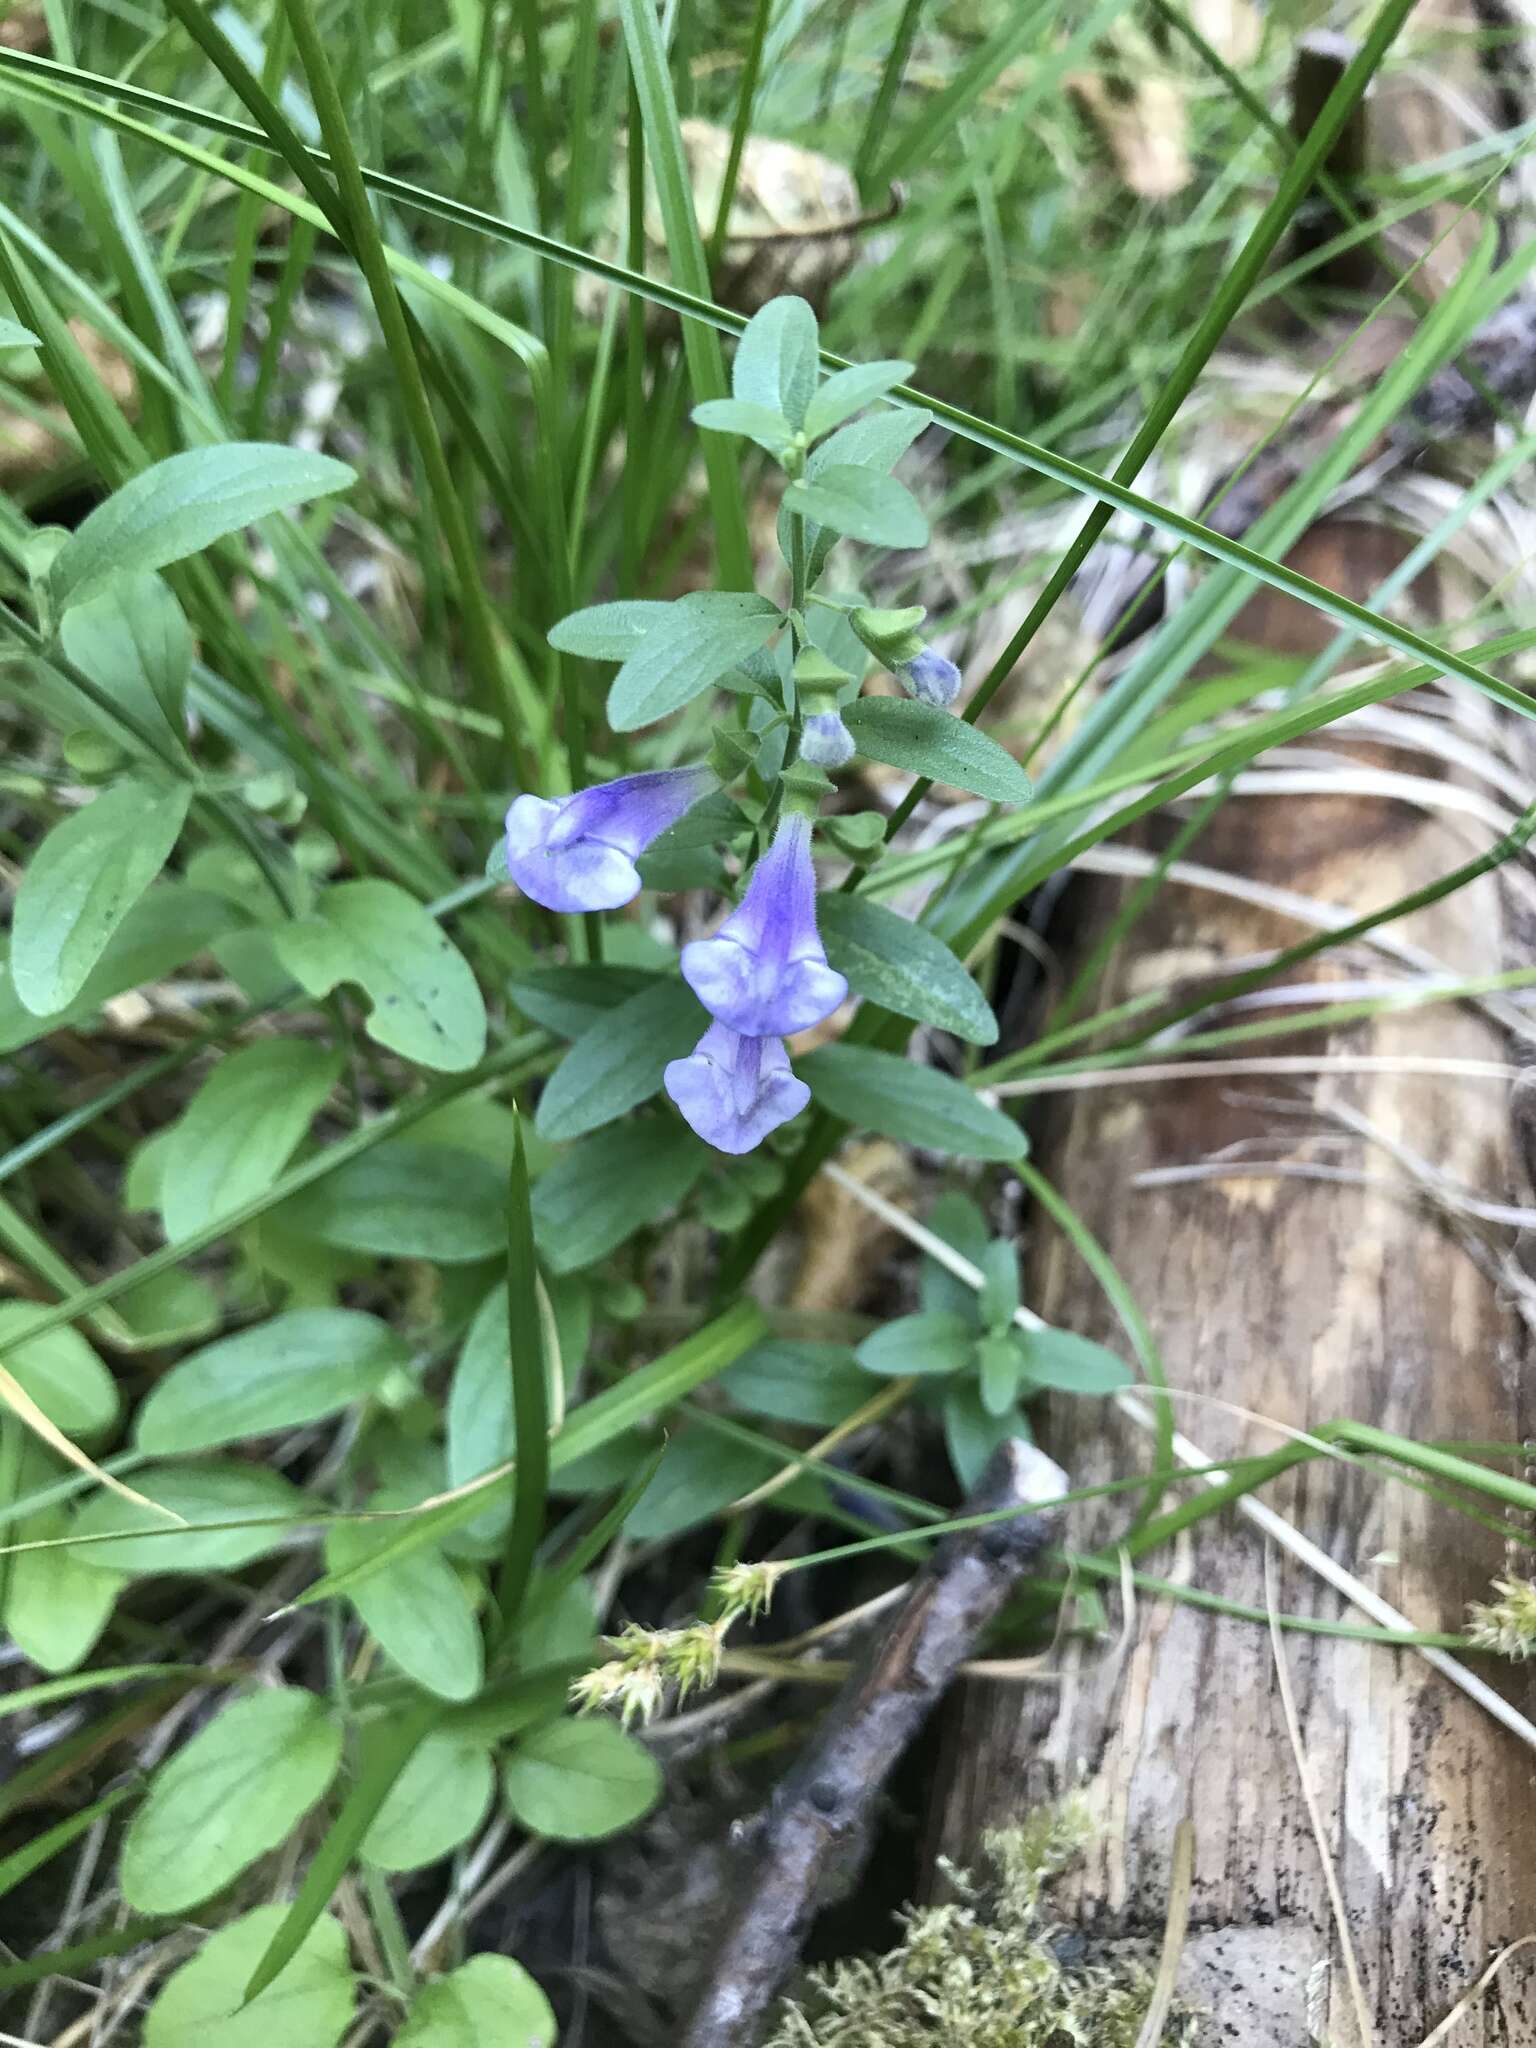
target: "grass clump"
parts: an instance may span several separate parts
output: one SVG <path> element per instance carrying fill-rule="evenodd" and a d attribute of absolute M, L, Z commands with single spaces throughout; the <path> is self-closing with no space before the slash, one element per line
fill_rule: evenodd
<path fill-rule="evenodd" d="M 1091 1831 L 1084 1804 L 1074 1798 L 986 1836 L 983 1845 L 989 1868 L 982 1876 L 943 1866 L 956 1898 L 941 1905 L 909 1908 L 902 1916 L 903 1937 L 885 1956 L 843 1962 L 813 1973 L 806 1998 L 786 2010 L 767 2048 L 1002 2048 L 1139 2048 L 1153 1989 L 1153 1972 L 1138 1961 L 1068 1961 L 1075 1946 L 1049 1916 L 1051 1882 L 1074 1860 Z M 1157 2038 L 1157 2048 L 1181 2048 L 1192 2040 L 1195 2014 L 1175 2008 Z"/>

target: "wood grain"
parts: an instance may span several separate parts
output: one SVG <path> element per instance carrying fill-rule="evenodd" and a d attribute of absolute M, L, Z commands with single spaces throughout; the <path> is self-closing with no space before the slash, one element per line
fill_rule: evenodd
<path fill-rule="evenodd" d="M 1508 1100 L 1496 1085 L 1359 1074 L 1299 1084 L 1197 1080 L 1060 1099 L 1041 1156 L 1044 1167 L 1106 1248 L 1155 1328 L 1176 1388 L 1179 1427 L 1216 1457 L 1273 1447 L 1275 1433 L 1213 1404 L 1228 1401 L 1295 1428 L 1346 1415 L 1420 1438 L 1526 1439 L 1536 1428 L 1516 1325 L 1466 1237 L 1393 1191 L 1283 1179 L 1218 1180 L 1133 1192 L 1137 1173 L 1257 1144 L 1270 1159 L 1315 1160 L 1329 1102 L 1342 1101 L 1468 1187 L 1507 1198 L 1513 1171 Z M 986 1828 L 1086 1773 L 1101 1830 L 1070 1903 L 1108 1937 L 1161 1931 L 1176 1825 L 1189 1812 L 1198 1843 L 1184 1988 L 1211 2008 L 1208 2040 L 1264 2048 L 1357 2038 L 1263 1627 L 1164 1602 L 1141 1605 L 1122 1645 L 1069 1647 L 1059 1694 L 972 1683 L 949 1714 L 934 1846 L 964 1861 Z M 1412 2048 L 1502 1945 L 1536 1929 L 1536 1757 L 1413 1654 L 1290 1632 L 1286 1639 L 1305 1747 L 1382 2048 Z M 1469 857 L 1486 829 L 1390 800 L 1297 796 L 1229 802 L 1196 851 L 1200 860 L 1360 910 L 1393 899 Z M 1506 1561 L 1501 1538 L 1377 1473 L 1313 1463 L 1266 1493 L 1272 1505 L 1425 1628 L 1455 1628 Z M 1170 886 L 1107 973 L 1101 1003 L 1298 936 L 1295 926 L 1241 904 Z M 1404 1013 L 1343 1031 L 1287 1037 L 1274 1050 L 1508 1058 L 1503 1033 L 1467 1006 Z M 1468 974 L 1509 965 L 1502 888 L 1492 876 L 1404 925 L 1403 932 Z M 1146 1568 L 1263 1607 L 1263 1553 L 1255 1533 L 1227 1513 Z M 1044 1441 L 1080 1485 L 1146 1468 L 1147 1441 L 1097 1403 L 1055 1404 Z M 1361 599 L 1400 558 L 1403 542 L 1370 524 L 1336 521 L 1316 527 L 1290 559 L 1308 575 Z M 1031 1302 L 1052 1322 L 1115 1341 L 1101 1293 L 1055 1233 L 1031 1240 Z M 1536 1976 L 1521 1959 L 1457 2029 L 1456 2048 L 1536 2042 Z M 1271 649 L 1310 653 L 1327 640 L 1326 621 L 1268 591 L 1247 607 L 1236 637 Z M 1340 1597 L 1282 1559 L 1282 1608 L 1337 1619 Z M 1070 1537 L 1081 1548 L 1112 1540 L 1126 1510 L 1080 1511 Z M 1090 944 L 1121 884 L 1084 890 L 1082 944 Z M 1317 965 L 1318 981 L 1382 969 L 1364 952 Z M 1391 1159 L 1353 1149 L 1343 1161 L 1391 1175 Z M 1310 1099 L 1324 1116 L 1284 1115 L 1274 1099 Z"/>

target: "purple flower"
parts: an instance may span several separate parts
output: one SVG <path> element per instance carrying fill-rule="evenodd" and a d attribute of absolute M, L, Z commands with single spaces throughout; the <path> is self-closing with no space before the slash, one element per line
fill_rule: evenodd
<path fill-rule="evenodd" d="M 753 870 L 743 900 L 712 937 L 685 945 L 680 959 L 683 976 L 713 1016 L 732 1031 L 754 1038 L 779 1038 L 806 1029 L 832 1013 L 847 994 L 847 980 L 829 966 L 817 931 L 810 820 L 792 812 L 783 818 L 770 849 Z"/>
<path fill-rule="evenodd" d="M 926 645 L 910 660 L 897 664 L 894 671 L 912 695 L 922 701 L 945 709 L 954 702 L 962 683 L 961 672 L 955 664 Z"/>
<path fill-rule="evenodd" d="M 809 1100 L 810 1088 L 793 1074 L 782 1039 L 776 1036 L 748 1037 L 717 1021 L 708 1028 L 690 1056 L 668 1063 L 664 1076 L 665 1089 L 697 1136 L 720 1151 L 738 1155 L 754 1148 L 768 1133 L 797 1115 Z"/>
<path fill-rule="evenodd" d="M 551 801 L 526 793 L 515 798 L 506 816 L 507 872 L 524 894 L 547 909 L 568 913 L 612 910 L 627 904 L 642 888 L 635 862 L 648 845 L 696 803 L 715 780 L 707 767 L 699 766 L 634 774 Z"/>
<path fill-rule="evenodd" d="M 826 769 L 843 767 L 855 753 L 855 743 L 839 712 L 835 710 L 807 714 L 803 724 L 800 748 L 801 757 L 813 765 Z"/>

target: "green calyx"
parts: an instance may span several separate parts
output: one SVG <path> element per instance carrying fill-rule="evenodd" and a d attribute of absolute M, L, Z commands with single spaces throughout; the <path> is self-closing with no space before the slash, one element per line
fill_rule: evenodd
<path fill-rule="evenodd" d="M 797 698 L 801 709 L 807 716 L 835 709 L 841 692 L 853 682 L 854 678 L 834 663 L 819 649 L 807 644 L 799 652 L 793 665 Z"/>
<path fill-rule="evenodd" d="M 900 609 L 857 608 L 849 614 L 850 624 L 860 640 L 883 667 L 894 669 L 912 660 L 922 652 L 925 644 L 919 630 L 926 616 L 926 607 L 914 606 Z"/>

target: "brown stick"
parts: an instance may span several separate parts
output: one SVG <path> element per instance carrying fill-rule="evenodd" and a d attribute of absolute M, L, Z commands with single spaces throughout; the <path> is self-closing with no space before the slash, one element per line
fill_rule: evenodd
<path fill-rule="evenodd" d="M 862 1844 L 886 1777 L 1008 1596 L 1051 1538 L 1053 1516 L 1026 1510 L 1067 1490 L 1061 1469 L 1033 1445 L 1014 1439 L 998 1450 L 965 1512 L 977 1515 L 1015 1506 L 1017 1516 L 943 1541 L 917 1576 L 891 1628 L 869 1646 L 827 1714 L 814 1744 L 782 1783 L 767 1811 L 750 1825 L 751 1865 L 741 1874 L 738 1903 L 686 2035 L 683 2048 L 749 2048 L 801 1950 L 828 1870 Z"/>

